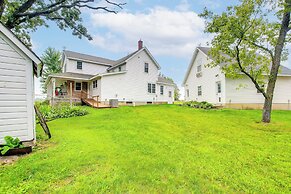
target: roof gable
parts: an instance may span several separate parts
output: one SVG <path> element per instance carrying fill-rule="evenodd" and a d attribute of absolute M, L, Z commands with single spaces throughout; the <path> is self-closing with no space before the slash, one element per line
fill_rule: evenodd
<path fill-rule="evenodd" d="M 40 58 L 30 49 L 17 37 L 16 36 L 12 31 L 7 28 L 0 22 L 0 32 L 6 37 L 17 47 L 30 59 L 32 60 L 33 64 L 33 69 L 36 76 L 37 76 L 41 75 L 43 66 L 43 64 Z"/>
<path fill-rule="evenodd" d="M 157 67 L 160 71 L 161 67 L 160 66 L 158 63 L 150 52 L 146 47 L 141 48 L 143 49 L 138 50 L 131 55 L 133 56 L 131 56 L 124 61 L 125 62 L 127 62 L 136 56 L 140 53 L 144 51 L 149 57 Z"/>

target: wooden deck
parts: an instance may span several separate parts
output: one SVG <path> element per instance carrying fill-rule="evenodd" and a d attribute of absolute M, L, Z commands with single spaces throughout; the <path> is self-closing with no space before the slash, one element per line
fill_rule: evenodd
<path fill-rule="evenodd" d="M 83 103 L 94 108 L 100 108 L 98 109 L 103 108 L 112 108 L 108 105 L 102 104 L 91 98 L 88 98 L 84 99 L 83 97 L 82 101 Z"/>

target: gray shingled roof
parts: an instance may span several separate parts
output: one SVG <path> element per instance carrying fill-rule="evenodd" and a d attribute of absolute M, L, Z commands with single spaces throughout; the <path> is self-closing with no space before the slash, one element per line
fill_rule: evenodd
<path fill-rule="evenodd" d="M 137 53 L 139 50 L 138 50 L 134 52 L 116 61 L 115 60 L 115 64 L 112 64 L 114 65 L 107 70 L 113 69 L 113 68 L 118 66 L 123 63 L 128 59 Z"/>
<path fill-rule="evenodd" d="M 286 67 L 281 65 L 280 67 L 279 74 L 282 75 L 291 75 L 291 69 L 290 69 Z M 209 50 L 210 52 L 210 47 L 196 47 L 199 49 L 211 59 L 213 59 L 211 55 L 208 54 Z"/>
<path fill-rule="evenodd" d="M 161 76 L 158 77 L 158 82 L 170 84 L 175 84 L 173 81 Z"/>
<path fill-rule="evenodd" d="M 93 75 L 83 74 L 74 73 L 70 73 L 66 72 L 68 73 L 58 73 L 50 75 L 52 77 L 66 77 L 75 78 L 79 78 L 88 80 L 93 77 Z"/>
<path fill-rule="evenodd" d="M 64 53 L 68 58 L 72 58 L 91 61 L 98 63 L 105 64 L 111 67 L 109 69 L 116 67 L 124 62 L 138 52 L 139 50 L 136 51 L 122 58 L 117 60 L 113 60 L 100 57 L 84 54 L 76 52 L 65 50 Z"/>
<path fill-rule="evenodd" d="M 66 50 L 64 51 L 63 51 L 65 55 L 69 58 L 74 58 L 86 60 L 91 61 L 98 63 L 110 65 L 110 66 L 114 65 L 116 61 L 100 57 L 98 57 L 90 55 L 80 53 Z"/>

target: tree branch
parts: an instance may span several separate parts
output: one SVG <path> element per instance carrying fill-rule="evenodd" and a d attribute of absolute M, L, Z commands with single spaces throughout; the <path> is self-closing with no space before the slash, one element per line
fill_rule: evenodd
<path fill-rule="evenodd" d="M 238 65 L 242 73 L 243 73 L 251 79 L 251 80 L 254 84 L 257 89 L 262 93 L 265 98 L 267 98 L 267 96 L 265 90 L 261 88 L 261 87 L 253 76 L 252 76 L 246 71 L 245 70 L 242 66 L 240 59 L 240 54 L 239 45 L 241 44 L 242 40 L 241 38 L 238 43 L 235 48 L 236 48 L 236 59 L 238 63 Z"/>
<path fill-rule="evenodd" d="M 85 8 L 97 10 L 103 10 L 112 13 L 117 13 L 117 11 L 112 10 L 105 6 L 100 6 L 94 7 L 87 4 L 87 3 L 91 3 L 95 1 L 93 0 L 77 0 L 70 4 L 63 4 L 67 1 L 66 0 L 62 0 L 51 4 L 37 11 L 31 12 L 26 12 L 32 5 L 36 0 L 28 0 L 27 2 L 22 5 L 19 9 L 17 9 L 13 15 L 12 19 L 11 19 L 6 22 L 6 26 L 11 29 L 20 24 L 26 21 L 35 17 L 42 16 L 46 16 L 50 14 L 58 11 L 62 9 L 68 9 L 76 7 L 77 8 L 85 7 Z M 125 5 L 125 3 L 115 3 L 111 1 L 107 0 L 106 1 L 107 3 L 118 7 L 122 9 L 122 5 Z"/>

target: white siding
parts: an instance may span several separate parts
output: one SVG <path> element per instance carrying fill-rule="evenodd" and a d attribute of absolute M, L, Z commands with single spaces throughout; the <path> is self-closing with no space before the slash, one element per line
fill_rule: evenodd
<path fill-rule="evenodd" d="M 25 141 L 33 140 L 35 136 L 34 131 L 34 121 L 33 102 L 34 96 L 31 94 L 34 94 L 33 81 L 33 74 L 32 61 L 27 57 L 11 42 L 0 32 L 0 143 L 4 143 L 3 138 L 7 135 L 20 138 L 20 140 Z"/>
<path fill-rule="evenodd" d="M 79 60 L 67 59 L 65 61 L 65 65 L 64 72 L 77 73 L 81 74 L 94 75 L 101 73 L 105 73 L 108 68 L 108 66 L 100 65 L 92 63 L 86 62 L 82 62 L 82 69 L 77 69 L 77 61 Z"/>
<path fill-rule="evenodd" d="M 174 92 L 175 88 L 176 87 L 165 84 L 158 84 L 157 87 L 157 92 L 158 98 L 157 96 L 157 101 L 162 102 L 166 102 L 172 104 L 174 101 Z M 164 86 L 164 87 L 163 91 L 164 89 L 163 95 L 161 95 L 160 91 L 160 86 Z M 171 97 L 169 97 L 169 93 L 171 90 Z"/>
<path fill-rule="evenodd" d="M 157 95 L 159 90 L 157 90 L 157 84 L 156 87 L 156 93 L 152 94 L 148 93 L 147 86 L 148 88 L 148 83 L 156 83 L 158 78 L 159 71 L 157 67 L 145 51 L 142 51 L 126 63 L 126 73 L 102 77 L 102 87 L 101 85 L 102 102 L 113 98 L 118 99 L 121 101 L 137 101 L 135 102 L 157 101 Z M 144 72 L 144 66 L 145 62 L 149 64 L 149 72 L 147 73 Z"/>
<path fill-rule="evenodd" d="M 257 90 L 254 85 L 249 78 L 245 77 L 241 79 L 232 79 L 226 78 L 226 103 L 264 103 L 264 98 L 262 94 L 258 93 L 257 94 Z M 286 104 L 291 101 L 291 77 L 278 77 L 278 78 L 275 89 L 273 103 L 286 103 Z"/>
<path fill-rule="evenodd" d="M 101 79 L 98 79 L 97 82 L 97 88 L 93 88 L 93 82 L 94 81 L 90 82 L 90 95 L 95 97 L 96 96 L 102 97 L 101 96 Z"/>
<path fill-rule="evenodd" d="M 201 101 L 205 101 L 216 104 L 220 103 L 224 103 L 225 99 L 225 77 L 218 66 L 213 68 L 209 67 L 205 67 L 205 65 L 209 64 L 210 60 L 205 54 L 200 51 L 198 51 L 198 53 L 195 59 L 187 79 L 184 86 L 185 90 L 185 100 L 188 101 L 192 100 Z M 219 81 L 221 82 L 222 90 L 220 95 L 221 99 L 221 102 L 218 101 L 219 96 L 217 93 L 216 82 L 217 82 Z M 196 76 L 197 72 L 197 67 L 200 62 L 202 70 L 201 72 L 202 74 L 201 78 Z M 198 97 L 198 86 L 202 86 L 202 95 Z M 189 90 L 189 98 L 187 95 L 187 90 Z"/>

